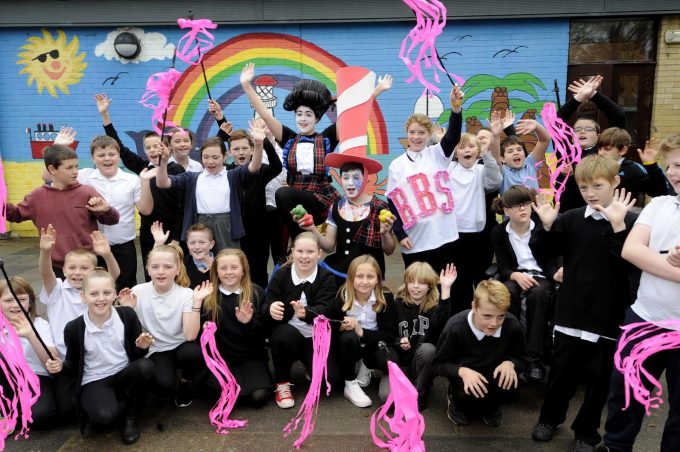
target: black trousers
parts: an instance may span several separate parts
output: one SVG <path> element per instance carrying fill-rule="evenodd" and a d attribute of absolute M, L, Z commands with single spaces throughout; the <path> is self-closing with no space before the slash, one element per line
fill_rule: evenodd
<path fill-rule="evenodd" d="M 338 337 L 337 355 L 342 377 L 346 381 L 350 381 L 355 379 L 357 375 L 356 370 L 356 363 L 359 359 L 363 359 L 365 365 L 370 369 L 377 369 L 387 373 L 387 356 L 385 352 L 377 347 L 366 345 L 362 347 L 360 339 L 354 331 L 351 331 L 341 331 Z"/>
<path fill-rule="evenodd" d="M 37 400 L 31 407 L 32 422 L 30 423 L 32 428 L 41 429 L 49 428 L 55 425 L 59 418 L 59 413 L 55 393 L 53 377 L 37 375 L 39 382 L 40 394 Z M 0 386 L 3 392 L 3 398 L 12 399 L 15 395 L 4 374 L 0 372 Z M 20 404 L 17 404 L 17 408 L 21 410 Z"/>
<path fill-rule="evenodd" d="M 136 277 L 137 271 L 137 250 L 133 239 L 131 241 L 115 245 L 111 245 L 111 251 L 120 269 L 120 274 L 116 281 L 116 289 L 119 291 L 124 288 L 133 288 L 137 283 Z"/>
<path fill-rule="evenodd" d="M 632 451 L 635 439 L 640 429 L 645 414 L 644 407 L 632 397 L 629 406 L 625 408 L 625 394 L 624 377 L 618 370 L 614 369 L 611 375 L 609 394 L 607 403 L 608 409 L 608 415 L 605 426 L 604 442 L 612 452 L 627 451 Z M 665 452 L 680 451 L 680 349 L 658 352 L 644 360 L 644 369 L 658 380 L 665 369 L 668 389 L 668 401 L 669 410 L 662 437 L 660 451 Z M 632 309 L 628 308 L 624 320 L 624 325 L 640 322 L 645 322 Z M 653 336 L 647 335 L 631 342 L 622 350 L 622 358 L 628 356 L 632 348 L 643 340 Z M 647 386 L 651 393 L 655 394 L 656 388 Z"/>
<path fill-rule="evenodd" d="M 526 298 L 526 324 L 522 325 L 525 331 L 525 335 L 527 343 L 528 351 L 531 357 L 540 358 L 544 355 L 546 344 L 546 338 L 549 321 L 551 317 L 553 285 L 546 278 L 535 278 L 539 285 L 530 289 L 524 294 Z M 519 319 L 522 318 L 522 309 L 521 304 L 523 291 L 519 285 L 514 281 L 509 280 L 504 282 L 510 293 L 511 297 L 511 306 L 509 311 Z"/>
<path fill-rule="evenodd" d="M 313 361 L 313 349 L 312 338 L 306 338 L 293 326 L 287 323 L 279 325 L 275 328 L 270 337 L 270 346 L 274 368 L 274 378 L 276 383 L 289 382 L 292 364 L 298 360 L 302 361 L 306 368 L 311 374 Z M 327 371 L 329 383 L 334 387 L 339 388 L 343 388 L 343 382 L 339 367 L 333 353 L 333 344 L 332 343 L 327 362 Z"/>
<path fill-rule="evenodd" d="M 273 262 L 275 265 L 287 256 L 288 244 L 289 239 L 287 225 L 286 225 L 280 212 L 275 207 L 267 206 L 266 216 L 265 218 L 266 232 Z"/>
<path fill-rule="evenodd" d="M 481 398 L 476 398 L 474 395 L 465 393 L 463 380 L 459 377 L 453 378 L 449 378 L 449 391 L 452 397 L 453 403 L 462 410 L 468 412 L 480 412 L 483 414 L 496 412 L 501 405 L 516 394 L 517 389 L 513 387 L 509 389 L 503 389 L 498 385 L 499 379 L 493 377 L 493 370 L 486 372 L 481 372 L 489 383 L 486 386 L 488 392 Z"/>
<path fill-rule="evenodd" d="M 246 235 L 242 237 L 240 242 L 241 246 L 241 250 L 245 253 L 249 264 L 252 282 L 264 288 L 267 286 L 268 280 L 267 268 L 269 257 L 269 244 L 267 237 L 266 224 L 250 225 L 246 229 Z"/>
<path fill-rule="evenodd" d="M 280 187 L 275 194 L 275 201 L 280 215 L 287 226 L 291 238 L 294 239 L 301 231 L 296 221 L 294 221 L 290 211 L 299 204 L 303 206 L 307 212 L 313 216 L 315 225 L 321 225 L 327 218 L 328 207 L 317 199 L 312 192 L 294 189 L 287 187 Z"/>
<path fill-rule="evenodd" d="M 148 357 L 154 364 L 154 382 L 153 391 L 162 401 L 171 398 L 174 394 L 177 383 L 177 370 L 180 370 L 183 378 L 189 381 L 193 380 L 197 372 L 201 369 L 203 361 L 203 357 L 200 345 L 196 342 L 184 342 L 175 349 L 162 352 L 156 352 Z"/>
<path fill-rule="evenodd" d="M 592 445 L 598 444 L 602 438 L 598 431 L 603 410 L 606 403 L 616 343 L 610 340 L 600 338 L 596 343 L 590 342 L 555 331 L 554 351 L 549 371 L 545 399 L 541 409 L 539 423 L 557 426 L 564 422 L 570 401 L 581 384 L 585 384 L 586 388 L 583 402 L 571 427 L 575 434 L 576 439 Z"/>
<path fill-rule="evenodd" d="M 424 342 L 418 344 L 415 349 L 406 354 L 401 354 L 393 352 L 391 356 L 395 357 L 394 361 L 399 364 L 401 368 L 404 372 L 414 384 L 420 398 L 426 397 L 434 379 L 433 362 L 436 349 L 434 344 Z M 386 399 L 386 394 L 380 394 L 382 401 L 384 395 Z M 394 348 L 397 350 L 402 350 L 399 348 Z"/>
<path fill-rule="evenodd" d="M 98 427 L 106 427 L 112 425 L 123 411 L 135 412 L 139 410 L 152 383 L 154 374 L 154 363 L 145 357 L 132 362 L 117 374 L 83 385 L 79 403 L 92 425 Z"/>

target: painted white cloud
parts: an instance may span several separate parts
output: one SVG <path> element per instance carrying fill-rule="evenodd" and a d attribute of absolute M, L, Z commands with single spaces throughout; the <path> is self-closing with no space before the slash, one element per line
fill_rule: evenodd
<path fill-rule="evenodd" d="M 113 31 L 108 34 L 105 41 L 96 45 L 95 50 L 95 55 L 99 57 L 103 57 L 109 60 L 118 60 L 125 64 L 144 62 L 154 59 L 162 60 L 172 58 L 175 51 L 175 45 L 167 43 L 167 38 L 163 34 L 155 32 L 145 33 L 143 29 L 134 27 L 122 27 Z M 114 47 L 115 38 L 121 33 L 126 31 L 132 33 L 138 37 L 141 43 L 141 53 L 133 60 L 121 59 L 116 53 Z"/>

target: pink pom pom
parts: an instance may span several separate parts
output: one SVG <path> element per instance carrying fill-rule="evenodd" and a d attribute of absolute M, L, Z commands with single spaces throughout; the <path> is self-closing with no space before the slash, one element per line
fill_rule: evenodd
<path fill-rule="evenodd" d="M 152 74 L 149 78 L 146 85 L 146 90 L 140 101 L 143 106 L 153 109 L 152 124 L 155 131 L 161 136 L 165 131 L 161 131 L 160 124 L 163 124 L 163 118 L 172 107 L 169 104 L 172 91 L 177 81 L 181 75 L 176 69 L 172 68 L 166 71 Z M 166 126 L 175 127 L 176 125 L 167 120 Z"/>
<path fill-rule="evenodd" d="M 424 417 L 419 413 L 417 401 L 418 395 L 415 388 L 396 363 L 388 360 L 388 371 L 390 387 L 390 392 L 385 404 L 372 415 L 370 428 L 374 443 L 379 447 L 389 449 L 394 452 L 416 452 L 425 451 L 425 446 L 422 438 L 425 428 Z M 383 440 L 375 430 L 379 430 L 387 440 Z M 387 414 L 393 407 L 394 412 L 392 418 Z M 389 430 L 383 426 L 381 422 L 387 423 Z"/>
<path fill-rule="evenodd" d="M 566 187 L 567 177 L 561 173 L 564 168 L 577 163 L 581 160 L 582 152 L 578 139 L 572 128 L 569 126 L 557 116 L 554 104 L 549 102 L 544 104 L 541 114 L 544 125 L 551 136 L 553 143 L 556 161 L 555 167 L 550 169 L 550 187 L 552 188 L 556 203 L 560 200 L 561 195 Z"/>
<path fill-rule="evenodd" d="M 623 332 L 618 342 L 617 350 L 614 357 L 615 368 L 624 375 L 625 396 L 626 404 L 623 409 L 627 409 L 630 404 L 630 398 L 631 392 L 636 400 L 644 406 L 646 414 L 650 416 L 650 410 L 659 408 L 663 401 L 663 388 L 659 380 L 646 371 L 643 366 L 644 362 L 649 356 L 662 351 L 680 349 L 680 319 L 653 323 L 649 322 L 642 322 L 626 325 L 622 327 Z M 626 357 L 622 357 L 623 350 L 631 343 L 635 343 Z M 656 390 L 655 396 L 646 388 L 650 383 Z"/>
<path fill-rule="evenodd" d="M 406 80 L 408 84 L 417 79 L 424 87 L 424 93 L 442 91 L 435 84 L 429 81 L 423 73 L 422 64 L 427 68 L 432 67 L 434 82 L 438 83 L 440 79 L 438 71 L 446 73 L 452 76 L 461 87 L 465 83 L 464 79 L 454 74 L 448 73 L 439 60 L 435 46 L 436 39 L 442 32 L 446 24 L 446 7 L 439 0 L 433 0 L 429 2 L 422 0 L 402 0 L 416 14 L 416 25 L 402 41 L 399 56 L 406 65 L 412 76 Z M 411 53 L 420 45 L 414 61 L 411 57 Z"/>
<path fill-rule="evenodd" d="M 176 56 L 188 64 L 193 65 L 198 65 L 205 53 L 213 47 L 214 35 L 207 30 L 210 29 L 216 29 L 218 26 L 208 19 L 189 20 L 181 18 L 176 21 L 181 29 L 189 28 L 189 31 L 181 37 L 177 45 Z"/>
<path fill-rule="evenodd" d="M 0 388 L 0 451 L 5 449 L 5 438 L 15 430 L 19 416 L 21 412 L 21 431 L 15 436 L 15 440 L 22 436 L 27 439 L 29 430 L 28 424 L 32 421 L 31 408 L 38 399 L 40 395 L 39 379 L 28 365 L 24 356 L 23 349 L 19 338 L 4 315 L 0 312 L 0 369 L 3 373 L 9 389 L 13 392 L 12 399 L 5 395 L 2 385 Z"/>
<path fill-rule="evenodd" d="M 308 392 L 300 409 L 295 417 L 288 423 L 284 429 L 284 438 L 296 430 L 300 421 L 304 421 L 299 438 L 294 442 L 294 446 L 298 449 L 306 439 L 313 431 L 316 418 L 318 414 L 318 406 L 322 381 L 325 379 L 327 388 L 326 395 L 330 394 L 331 387 L 327 379 L 327 361 L 329 353 L 331 336 L 330 325 L 328 320 L 324 315 L 319 315 L 314 319 L 313 338 L 313 361 L 312 378 Z"/>
<path fill-rule="evenodd" d="M 215 339 L 216 324 L 213 322 L 206 322 L 204 328 L 201 338 L 201 346 L 205 362 L 208 368 L 216 378 L 221 388 L 221 394 L 219 399 L 209 413 L 211 424 L 217 426 L 217 433 L 225 435 L 229 433 L 229 429 L 246 427 L 247 421 L 239 420 L 229 420 L 228 418 L 235 404 L 240 392 L 240 387 L 231 373 L 227 365 L 217 350 Z"/>

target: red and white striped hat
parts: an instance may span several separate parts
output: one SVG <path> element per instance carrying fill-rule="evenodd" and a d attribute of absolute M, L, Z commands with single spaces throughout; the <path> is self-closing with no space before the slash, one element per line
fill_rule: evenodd
<path fill-rule="evenodd" d="M 337 96 L 337 107 L 338 111 L 337 126 L 339 138 L 339 151 L 326 155 L 325 166 L 340 168 L 343 164 L 353 162 L 362 164 L 366 174 L 377 174 L 382 168 L 382 164 L 376 160 L 367 157 L 366 153 L 368 141 L 367 130 L 368 121 L 373 101 L 372 95 L 375 87 L 375 73 L 361 67 L 354 66 L 339 69 L 336 74 Z"/>

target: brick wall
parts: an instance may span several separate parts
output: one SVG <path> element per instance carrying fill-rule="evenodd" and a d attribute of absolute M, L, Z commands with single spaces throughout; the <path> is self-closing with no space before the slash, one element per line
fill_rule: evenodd
<path fill-rule="evenodd" d="M 660 23 L 657 54 L 657 62 L 652 117 L 652 136 L 661 139 L 672 132 L 680 133 L 680 43 L 668 44 L 664 41 L 666 32 L 672 30 L 680 30 L 680 15 L 664 17 Z"/>

